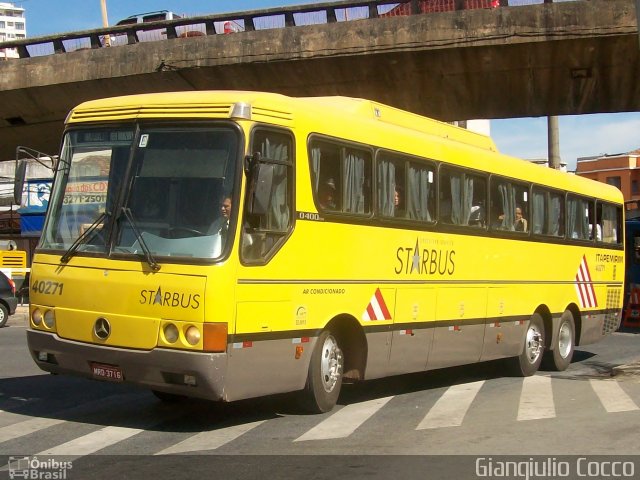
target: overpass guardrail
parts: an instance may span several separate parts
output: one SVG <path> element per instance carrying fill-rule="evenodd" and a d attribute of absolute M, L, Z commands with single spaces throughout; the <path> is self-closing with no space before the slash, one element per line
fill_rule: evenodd
<path fill-rule="evenodd" d="M 186 37 L 212 35 L 308 25 L 327 24 L 356 20 L 481 8 L 498 8 L 584 0 L 403 0 L 399 1 L 379 0 L 355 0 L 308 4 L 240 12 L 186 17 L 171 20 L 123 25 L 0 42 L 0 60 L 13 60 L 90 49 L 96 49 L 109 46 L 130 45 L 145 41 L 169 40 Z M 225 28 L 230 23 L 234 28 Z"/>

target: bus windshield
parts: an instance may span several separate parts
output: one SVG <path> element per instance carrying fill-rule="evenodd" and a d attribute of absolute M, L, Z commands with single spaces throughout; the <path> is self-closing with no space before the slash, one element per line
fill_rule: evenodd
<path fill-rule="evenodd" d="M 49 216 L 39 247 L 65 251 L 66 260 L 75 252 L 90 252 L 97 255 L 110 253 L 170 257 L 215 258 L 224 253 L 230 217 L 239 141 L 236 131 L 228 127 L 159 127 L 140 128 L 138 133 L 133 129 L 86 129 L 68 132 L 65 137 L 52 196 Z"/>

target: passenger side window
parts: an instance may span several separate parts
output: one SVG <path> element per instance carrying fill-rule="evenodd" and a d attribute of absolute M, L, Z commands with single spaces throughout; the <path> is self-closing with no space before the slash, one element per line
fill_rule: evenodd
<path fill-rule="evenodd" d="M 599 202 L 597 205 L 596 240 L 612 244 L 622 244 L 622 209 L 618 206 Z"/>
<path fill-rule="evenodd" d="M 560 237 L 564 237 L 564 197 L 561 193 L 537 187 L 534 187 L 532 197 L 532 231 L 534 234 Z"/>
<path fill-rule="evenodd" d="M 469 226 L 482 228 L 486 227 L 486 202 L 487 182 L 485 177 L 474 173 L 448 167 L 442 167 L 440 173 L 439 221 L 446 224 Z"/>
<path fill-rule="evenodd" d="M 314 140 L 310 144 L 309 150 L 312 173 L 314 197 L 319 211 L 324 212 L 337 212 L 351 214 L 368 215 L 371 211 L 372 172 L 370 151 L 327 141 Z"/>
<path fill-rule="evenodd" d="M 491 226 L 493 230 L 529 233 L 529 208 L 528 185 L 517 182 L 507 179 L 496 177 L 492 177 L 491 182 Z"/>
<path fill-rule="evenodd" d="M 256 130 L 253 135 L 251 151 L 259 153 L 261 158 L 260 162 L 264 172 L 268 172 L 268 181 L 258 187 L 256 178 L 249 179 L 253 182 L 248 189 L 244 223 L 242 228 L 241 249 L 243 259 L 248 261 L 265 260 L 272 256 L 281 245 L 292 224 L 293 198 L 292 193 L 293 171 L 293 141 L 290 135 L 280 132 L 265 130 Z M 254 194 L 260 188 L 269 188 L 267 194 L 262 196 L 268 199 L 267 203 L 259 206 L 250 208 L 250 203 L 254 201 Z"/>
<path fill-rule="evenodd" d="M 567 200 L 567 231 L 569 238 L 580 240 L 593 240 L 593 235 L 594 205 L 592 201 L 583 197 L 579 197 L 574 195 L 568 195 Z"/>
<path fill-rule="evenodd" d="M 378 162 L 377 190 L 378 210 L 383 217 L 408 219 L 423 222 L 434 222 L 435 202 L 435 166 L 430 163 L 412 161 L 407 157 L 385 153 L 381 153 Z"/>

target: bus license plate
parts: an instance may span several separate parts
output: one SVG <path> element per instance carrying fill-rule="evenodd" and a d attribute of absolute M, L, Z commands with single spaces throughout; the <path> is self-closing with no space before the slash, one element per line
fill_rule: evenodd
<path fill-rule="evenodd" d="M 115 366 L 103 364 L 92 363 L 91 367 L 94 377 L 100 379 L 112 381 L 119 382 L 123 381 L 124 377 L 121 369 Z"/>

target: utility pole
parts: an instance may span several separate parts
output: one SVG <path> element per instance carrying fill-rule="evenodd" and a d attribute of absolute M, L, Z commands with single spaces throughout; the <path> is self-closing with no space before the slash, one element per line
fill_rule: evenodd
<path fill-rule="evenodd" d="M 548 157 L 549 167 L 558 170 L 560 167 L 559 138 L 558 116 L 548 116 Z"/>
<path fill-rule="evenodd" d="M 108 19 L 107 12 L 106 0 L 100 0 L 101 4 L 102 17 L 103 27 L 107 28 L 109 25 Z M 110 37 L 107 33 L 104 38 L 104 46 L 110 47 Z"/>

